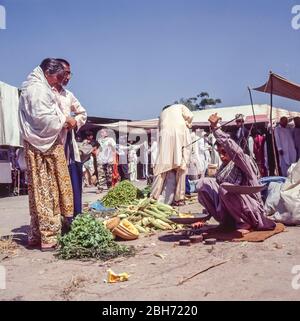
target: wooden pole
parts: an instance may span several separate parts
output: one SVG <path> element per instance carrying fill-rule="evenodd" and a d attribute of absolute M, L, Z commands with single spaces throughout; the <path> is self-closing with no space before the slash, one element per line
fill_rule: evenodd
<path fill-rule="evenodd" d="M 255 114 L 253 101 L 252 94 L 250 87 L 248 85 L 248 89 L 251 103 L 254 120 L 255 126 L 256 128 L 256 116 Z"/>
<path fill-rule="evenodd" d="M 270 100 L 270 121 L 271 131 L 272 145 L 273 153 L 275 164 L 275 175 L 279 176 L 279 170 L 278 166 L 276 150 L 275 145 L 275 139 L 274 135 L 273 122 L 272 123 L 273 117 L 272 118 L 273 112 L 273 79 L 272 72 L 270 72 L 271 89 Z"/>
<path fill-rule="evenodd" d="M 20 179 L 21 171 L 17 169 L 17 180 L 18 184 L 17 182 L 17 188 L 18 196 L 20 196 Z"/>

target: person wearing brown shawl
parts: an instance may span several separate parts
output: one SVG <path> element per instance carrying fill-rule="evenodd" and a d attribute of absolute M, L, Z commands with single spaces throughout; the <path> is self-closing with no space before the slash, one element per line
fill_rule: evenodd
<path fill-rule="evenodd" d="M 217 150 L 223 163 L 217 173 L 215 178 L 202 178 L 197 185 L 198 197 L 199 202 L 203 205 L 210 215 L 214 217 L 223 227 L 230 227 L 239 231 L 244 234 L 252 230 L 273 230 L 276 226 L 275 222 L 266 217 L 264 208 L 260 193 L 252 193 L 244 194 L 229 192 L 225 187 L 229 185 L 254 187 L 259 185 L 258 180 L 258 172 L 255 165 L 239 145 L 218 127 L 218 123 L 221 118 L 216 114 L 212 114 L 209 119 L 212 130 L 217 142 Z"/>

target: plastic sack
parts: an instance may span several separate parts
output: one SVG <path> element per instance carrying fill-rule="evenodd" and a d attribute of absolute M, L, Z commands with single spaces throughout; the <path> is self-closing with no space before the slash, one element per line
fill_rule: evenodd
<path fill-rule="evenodd" d="M 286 177 L 276 176 L 270 176 L 268 177 L 264 177 L 259 179 L 259 183 L 262 185 L 266 185 L 269 186 L 271 182 L 272 183 L 283 183 L 286 181 Z M 272 190 L 273 189 L 266 189 L 262 191 L 261 194 L 263 201 L 266 202 L 266 200 L 269 194 Z"/>
<path fill-rule="evenodd" d="M 266 211 L 267 215 L 273 215 L 277 210 L 278 212 L 278 208 L 281 196 L 280 192 L 283 184 L 282 182 L 270 182 L 267 191 L 267 196 L 264 207 Z"/>
<path fill-rule="evenodd" d="M 286 225 L 300 225 L 300 159 L 297 164 L 291 166 L 288 172 L 289 174 L 287 179 L 285 183 L 283 183 L 280 189 L 280 199 L 276 207 L 276 211 L 273 217 L 277 222 L 283 223 Z"/>
<path fill-rule="evenodd" d="M 107 208 L 103 205 L 101 201 L 98 200 L 94 202 L 89 205 L 89 207 L 90 209 L 95 211 L 98 212 L 111 212 L 116 210 L 113 208 Z"/>

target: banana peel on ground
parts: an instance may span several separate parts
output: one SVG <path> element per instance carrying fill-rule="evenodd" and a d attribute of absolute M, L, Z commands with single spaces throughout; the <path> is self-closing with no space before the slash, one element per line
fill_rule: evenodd
<path fill-rule="evenodd" d="M 154 256 L 158 257 L 164 260 L 166 257 L 166 255 L 164 254 L 158 253 L 154 253 Z"/>
<path fill-rule="evenodd" d="M 114 283 L 128 281 L 130 275 L 129 274 L 125 272 L 118 274 L 117 274 L 110 269 L 106 271 L 108 272 L 107 276 L 107 282 L 110 283 Z"/>

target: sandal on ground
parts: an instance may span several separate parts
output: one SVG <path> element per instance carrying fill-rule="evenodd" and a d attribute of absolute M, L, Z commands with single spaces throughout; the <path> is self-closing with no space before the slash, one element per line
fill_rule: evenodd
<path fill-rule="evenodd" d="M 36 241 L 28 241 L 26 248 L 32 249 L 35 248 L 39 248 L 41 246 L 40 242 Z"/>
<path fill-rule="evenodd" d="M 180 201 L 175 201 L 171 204 L 174 206 L 184 206 L 185 205 L 185 201 L 183 200 L 178 200 Z"/>

